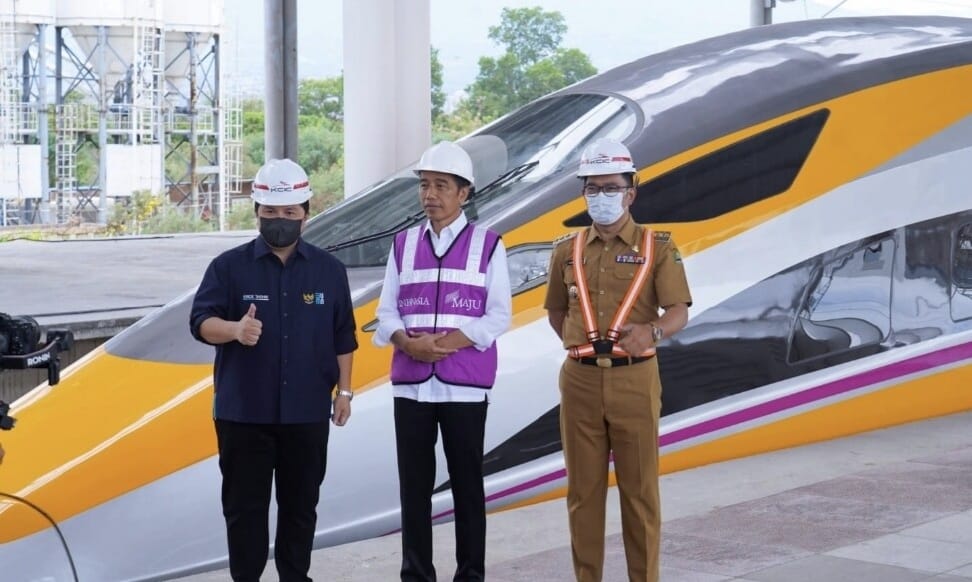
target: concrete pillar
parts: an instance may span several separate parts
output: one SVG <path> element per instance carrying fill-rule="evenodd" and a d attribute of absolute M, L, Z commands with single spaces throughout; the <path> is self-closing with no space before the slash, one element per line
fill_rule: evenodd
<path fill-rule="evenodd" d="M 751 6 L 751 26 L 754 27 L 765 25 L 772 24 L 772 10 L 775 5 L 775 0 L 750 0 Z"/>
<path fill-rule="evenodd" d="M 298 49 L 297 0 L 283 0 L 283 80 L 285 113 L 284 118 L 285 125 L 284 142 L 284 157 L 298 162 L 298 120 L 299 116 L 298 89 Z"/>
<path fill-rule="evenodd" d="M 283 102 L 284 98 L 280 63 L 283 55 L 282 0 L 264 0 L 265 50 L 265 88 L 264 95 L 265 117 L 265 161 L 276 158 L 282 157 L 284 148 L 283 139 Z"/>
<path fill-rule="evenodd" d="M 395 89 L 397 113 L 396 134 L 396 157 L 393 171 L 418 160 L 424 150 L 431 144 L 431 79 L 430 0 L 399 0 L 396 4 L 394 29 L 396 42 L 394 49 L 395 59 Z"/>
<path fill-rule="evenodd" d="M 430 0 L 343 0 L 344 61 L 345 195 L 349 196 L 417 159 L 431 141 L 430 20 Z"/>
<path fill-rule="evenodd" d="M 264 18 L 265 26 L 265 160 L 287 157 L 296 161 L 298 144 L 297 127 L 298 112 L 297 95 L 298 72 L 297 67 L 297 19 L 296 0 L 265 0 Z"/>
<path fill-rule="evenodd" d="M 350 196 L 394 170 L 396 142 L 394 128 L 396 110 L 395 103 L 394 13 L 396 0 L 343 0 L 344 137 L 345 195 Z"/>

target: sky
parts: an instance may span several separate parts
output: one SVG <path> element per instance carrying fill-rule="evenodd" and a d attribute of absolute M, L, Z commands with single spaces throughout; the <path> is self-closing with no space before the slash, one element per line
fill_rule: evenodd
<path fill-rule="evenodd" d="M 562 46 L 583 50 L 600 72 L 641 57 L 689 42 L 738 30 L 749 26 L 751 0 L 616 0 L 612 3 L 589 0 L 431 0 L 431 44 L 438 48 L 443 67 L 445 93 L 454 94 L 474 82 L 478 69 L 478 59 L 482 56 L 498 56 L 502 50 L 488 39 L 488 27 L 499 24 L 502 8 L 539 6 L 548 11 L 559 11 L 565 18 L 567 30 Z M 300 79 L 340 75 L 342 68 L 342 0 L 298 0 L 298 71 Z M 972 18 L 972 0 L 779 0 L 773 12 L 774 22 L 785 22 L 810 18 L 892 14 L 934 14 Z M 263 51 L 263 0 L 225 0 L 227 29 L 223 54 L 229 56 L 228 71 L 236 73 L 238 86 L 245 94 L 262 93 Z"/>

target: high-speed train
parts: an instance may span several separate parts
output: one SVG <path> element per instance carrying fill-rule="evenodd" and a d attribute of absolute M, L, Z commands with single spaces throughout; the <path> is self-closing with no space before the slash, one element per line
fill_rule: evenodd
<path fill-rule="evenodd" d="M 602 136 L 625 141 L 640 166 L 634 218 L 669 232 L 680 247 L 694 300 L 688 327 L 658 349 L 664 389 L 660 443 L 664 473 L 972 408 L 972 20 L 938 17 L 888 17 L 807 21 L 746 30 L 647 56 L 535 101 L 460 140 L 474 161 L 479 190 L 465 208 L 470 218 L 503 232 L 514 290 L 513 328 L 498 340 L 500 364 L 487 424 L 486 490 L 491 511 L 563 496 L 566 480 L 558 429 L 557 371 L 565 355 L 541 306 L 552 240 L 589 223 L 574 170 L 583 146 Z M 147 580 L 219 567 L 227 562 L 211 410 L 213 349 L 192 339 L 187 328 L 191 291 L 145 318 L 63 372 L 59 386 L 40 386 L 13 404 L 18 427 L 3 437 L 8 459 L 0 467 L 0 574 L 4 580 Z M 387 534 L 400 526 L 388 351 L 369 342 L 383 270 L 394 233 L 423 220 L 415 176 L 406 168 L 310 221 L 304 237 L 334 252 L 349 268 L 361 346 L 355 357 L 353 415 L 348 426 L 331 431 L 327 477 L 322 488 L 316 546 L 321 547 Z M 438 520 L 449 520 L 452 500 L 444 470 L 432 504 Z"/>

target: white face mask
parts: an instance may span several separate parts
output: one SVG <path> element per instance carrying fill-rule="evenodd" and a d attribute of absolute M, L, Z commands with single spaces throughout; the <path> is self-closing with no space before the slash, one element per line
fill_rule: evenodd
<path fill-rule="evenodd" d="M 622 193 L 610 197 L 602 192 L 593 197 L 585 196 L 588 212 L 594 223 L 602 225 L 609 225 L 614 223 L 620 219 L 624 213 L 625 209 L 623 204 L 624 194 Z"/>

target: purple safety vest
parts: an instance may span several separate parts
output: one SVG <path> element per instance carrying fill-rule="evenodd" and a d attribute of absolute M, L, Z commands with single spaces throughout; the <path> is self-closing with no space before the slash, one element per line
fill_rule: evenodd
<path fill-rule="evenodd" d="M 400 284 L 397 301 L 398 309 L 407 331 L 434 332 L 451 331 L 484 315 L 487 291 L 486 274 L 488 264 L 499 238 L 498 234 L 488 229 L 468 224 L 459 234 L 441 259 L 435 255 L 431 237 L 424 225 L 412 228 L 397 234 L 393 245 Z M 487 350 L 481 351 L 470 345 L 434 364 L 415 360 L 396 347 L 392 359 L 391 378 L 393 384 L 417 384 L 427 381 L 434 375 L 440 380 L 449 384 L 490 389 L 495 381 L 497 366 L 497 349 L 494 341 Z"/>

